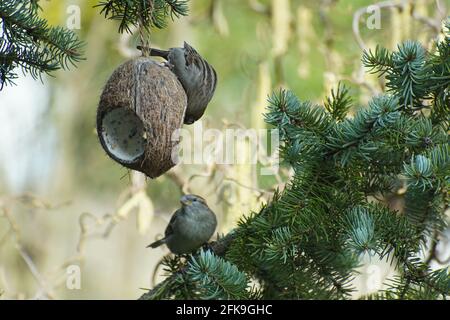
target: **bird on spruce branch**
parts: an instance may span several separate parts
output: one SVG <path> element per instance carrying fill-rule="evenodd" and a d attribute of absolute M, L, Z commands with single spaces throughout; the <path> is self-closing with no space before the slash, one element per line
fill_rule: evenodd
<path fill-rule="evenodd" d="M 203 198 L 198 195 L 183 195 L 180 200 L 182 206 L 173 215 L 165 231 L 165 237 L 154 242 L 147 247 L 155 248 L 160 246 L 165 243 L 172 253 L 177 254 L 188 254 L 193 252 L 207 242 L 213 234 L 217 225 L 217 220 L 215 214 L 208 206 Z"/>

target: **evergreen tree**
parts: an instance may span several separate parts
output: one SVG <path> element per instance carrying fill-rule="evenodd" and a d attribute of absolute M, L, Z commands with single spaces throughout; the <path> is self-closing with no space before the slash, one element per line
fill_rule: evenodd
<path fill-rule="evenodd" d="M 429 53 L 418 43 L 409 41 L 398 46 L 394 53 L 382 48 L 364 53 L 363 62 L 373 72 L 385 76 L 388 92 L 374 98 L 351 118 L 347 113 L 353 105 L 347 89 L 341 85 L 322 106 L 300 100 L 291 91 L 283 90 L 270 96 L 266 121 L 279 129 L 283 141 L 282 154 L 284 161 L 294 169 L 295 175 L 284 190 L 276 193 L 271 202 L 242 220 L 232 232 L 212 243 L 210 249 L 201 249 L 198 253 L 188 257 L 167 257 L 164 261 L 168 277 L 140 299 L 192 298 L 197 299 L 347 299 L 353 290 L 351 281 L 364 253 L 391 260 L 399 275 L 389 280 L 386 290 L 364 297 L 371 299 L 447 299 L 450 291 L 450 280 L 447 268 L 433 271 L 421 257 L 429 239 L 436 242 L 436 235 L 447 227 L 445 212 L 449 205 L 450 153 L 448 142 L 450 95 L 450 22 L 446 22 L 445 39 L 436 44 L 435 52 Z M 392 210 L 381 197 L 397 193 L 400 188 L 406 188 L 404 209 L 400 212 Z"/>
<path fill-rule="evenodd" d="M 188 11 L 188 0 L 103 0 L 96 6 L 101 7 L 101 12 L 107 18 L 120 21 L 119 30 L 120 33 L 127 32 L 131 32 L 131 27 L 139 27 L 149 31 L 152 26 L 161 29 L 167 27 L 167 20 L 169 17 L 172 19 L 187 15 Z"/>
<path fill-rule="evenodd" d="M 0 5 L 0 90 L 7 84 L 12 84 L 17 77 L 17 68 L 21 68 L 23 73 L 30 73 L 33 78 L 38 78 L 44 73 L 49 73 L 62 68 L 66 69 L 83 59 L 82 47 L 83 43 L 79 41 L 75 33 L 62 27 L 50 27 L 45 19 L 39 17 L 39 0 L 1 0 Z M 151 27 L 164 28 L 169 17 L 173 19 L 182 15 L 186 15 L 188 10 L 187 1 L 183 0 L 110 0 L 108 1 L 99 1 L 96 7 L 100 7 L 102 13 L 107 18 L 120 21 L 119 32 L 131 32 L 131 27 L 136 26 L 148 31 Z"/>
<path fill-rule="evenodd" d="M 40 18 L 38 14 L 40 9 L 38 2 L 40 0 L 2 0 L 0 3 L 0 91 L 7 84 L 12 84 L 17 77 L 17 72 L 16 68 L 21 68 L 24 73 L 30 73 L 33 78 L 38 78 L 43 73 L 48 73 L 62 68 L 66 69 L 70 64 L 74 64 L 82 59 L 82 54 L 81 49 L 83 44 L 72 31 L 59 27 L 50 27 L 45 19 Z"/>

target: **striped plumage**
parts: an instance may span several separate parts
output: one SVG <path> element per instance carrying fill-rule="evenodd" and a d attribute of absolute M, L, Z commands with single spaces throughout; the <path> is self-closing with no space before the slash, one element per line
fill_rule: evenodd
<path fill-rule="evenodd" d="M 206 108 L 213 96 L 217 83 L 217 74 L 213 67 L 204 59 L 198 53 L 195 49 L 185 42 L 183 48 L 172 48 L 167 51 L 155 49 L 150 49 L 150 55 L 155 56 L 160 56 L 164 58 L 168 61 L 167 65 L 177 76 L 184 88 L 188 99 L 188 103 L 184 121 L 185 124 L 191 124 L 198 120 L 203 115 Z"/>

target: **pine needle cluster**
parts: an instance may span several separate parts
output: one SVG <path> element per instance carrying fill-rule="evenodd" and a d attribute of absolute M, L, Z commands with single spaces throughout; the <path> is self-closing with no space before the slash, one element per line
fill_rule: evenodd
<path fill-rule="evenodd" d="M 39 12 L 40 8 L 37 0 L 2 0 L 0 3 L 0 91 L 6 84 L 13 84 L 15 79 L 18 77 L 17 68 L 21 69 L 24 74 L 30 73 L 33 78 L 39 78 L 43 73 L 47 74 L 62 68 L 65 69 L 84 58 L 82 51 L 83 43 L 79 40 L 73 31 L 60 27 L 55 27 L 49 26 L 48 22 L 39 16 Z"/>

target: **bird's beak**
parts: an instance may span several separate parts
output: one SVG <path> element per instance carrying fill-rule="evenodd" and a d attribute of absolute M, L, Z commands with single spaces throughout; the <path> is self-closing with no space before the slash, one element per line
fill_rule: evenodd
<path fill-rule="evenodd" d="M 181 197 L 180 202 L 181 204 L 185 206 L 188 206 L 193 202 L 189 200 L 185 197 Z"/>

